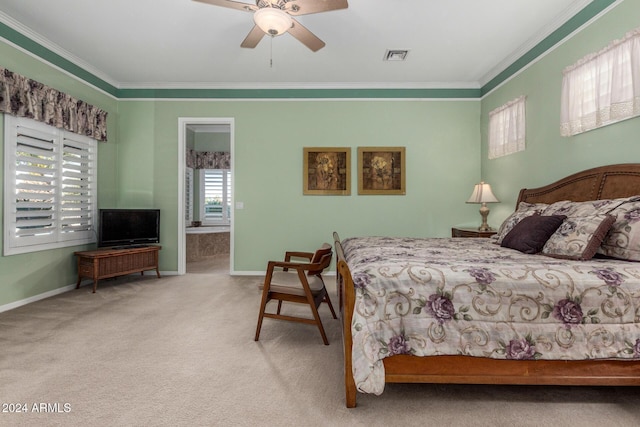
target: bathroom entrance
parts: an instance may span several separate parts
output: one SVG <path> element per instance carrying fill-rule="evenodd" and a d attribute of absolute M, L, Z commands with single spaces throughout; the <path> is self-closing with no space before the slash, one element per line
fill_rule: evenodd
<path fill-rule="evenodd" d="M 199 118 L 195 119 L 181 119 L 181 148 L 184 152 L 182 168 L 183 172 L 182 223 L 182 253 L 180 257 L 184 269 L 182 273 L 211 268 L 220 268 L 221 264 L 228 272 L 232 264 L 233 217 L 232 203 L 233 189 L 233 119 Z"/>

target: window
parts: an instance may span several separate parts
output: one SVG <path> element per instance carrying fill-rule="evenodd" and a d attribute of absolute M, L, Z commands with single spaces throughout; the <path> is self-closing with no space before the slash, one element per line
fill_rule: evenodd
<path fill-rule="evenodd" d="M 194 172 L 193 168 L 186 167 L 185 172 L 185 220 L 189 225 L 193 219 L 194 207 L 194 197 L 193 186 Z"/>
<path fill-rule="evenodd" d="M 96 242 L 94 225 L 96 206 L 96 180 L 97 146 L 96 140 L 69 132 L 26 118 L 18 118 L 5 113 L 4 240 L 4 255 L 9 255 Z"/>
<path fill-rule="evenodd" d="M 231 171 L 220 169 L 200 169 L 201 195 L 201 217 L 203 224 L 230 224 L 231 200 Z"/>
<path fill-rule="evenodd" d="M 571 136 L 640 115 L 640 29 L 636 29 L 625 36 L 625 38 L 614 42 L 599 52 L 587 56 L 563 71 L 561 103 L 561 136 Z"/>
<path fill-rule="evenodd" d="M 522 96 L 494 110 L 489 113 L 489 136 L 488 141 L 489 149 L 488 158 L 493 159 L 525 150 L 526 123 L 525 118 L 525 96 Z"/>

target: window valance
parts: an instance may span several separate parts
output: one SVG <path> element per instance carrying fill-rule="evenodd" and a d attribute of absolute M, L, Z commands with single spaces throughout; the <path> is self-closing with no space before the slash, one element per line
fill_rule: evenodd
<path fill-rule="evenodd" d="M 0 66 L 0 112 L 20 117 L 26 117 L 65 130 L 90 137 L 99 141 L 107 141 L 107 112 L 101 109 L 54 89 L 34 80 L 29 79 L 4 68 Z"/>
<path fill-rule="evenodd" d="M 229 152 L 219 152 L 197 151 L 189 149 L 186 156 L 186 166 L 195 169 L 230 169 L 231 160 L 231 156 Z"/>

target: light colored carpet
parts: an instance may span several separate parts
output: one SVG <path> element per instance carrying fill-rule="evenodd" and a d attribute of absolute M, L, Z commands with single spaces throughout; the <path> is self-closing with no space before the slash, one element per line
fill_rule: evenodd
<path fill-rule="evenodd" d="M 260 342 L 253 342 L 259 299 L 256 277 L 231 277 L 202 263 L 190 266 L 188 275 L 178 277 L 132 276 L 101 282 L 95 295 L 88 286 L 0 314 L 0 399 L 3 404 L 27 404 L 27 413 L 0 413 L 0 425 L 23 426 L 368 426 L 398 425 L 447 426 L 539 426 L 543 425 L 634 426 L 640 423 L 640 388 L 480 386 L 412 384 L 389 384 L 382 396 L 358 394 L 358 408 L 345 409 L 339 321 L 332 319 L 326 306 L 320 309 L 331 345 L 324 346 L 314 326 L 265 319 Z M 56 413 L 35 413 L 32 405 L 47 402 Z M 336 304 L 333 279 L 326 280 Z"/>

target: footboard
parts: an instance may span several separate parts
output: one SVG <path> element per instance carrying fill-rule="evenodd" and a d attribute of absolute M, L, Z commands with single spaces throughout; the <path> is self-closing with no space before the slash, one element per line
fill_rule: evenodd
<path fill-rule="evenodd" d="M 356 406 L 356 393 L 357 393 L 352 371 L 352 343 L 351 326 L 355 301 L 355 290 L 350 271 L 345 259 L 343 250 L 338 236 L 335 232 L 333 233 L 337 265 L 336 270 L 337 290 L 339 305 L 340 317 L 342 325 L 344 364 L 345 400 L 347 408 L 352 408 Z"/>

